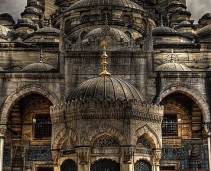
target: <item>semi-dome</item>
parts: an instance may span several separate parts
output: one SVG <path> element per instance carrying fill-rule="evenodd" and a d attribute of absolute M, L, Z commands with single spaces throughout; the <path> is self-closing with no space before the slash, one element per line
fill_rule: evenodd
<path fill-rule="evenodd" d="M 156 68 L 156 71 L 191 71 L 189 68 L 182 64 L 178 63 L 170 62 L 172 63 L 166 63 L 161 65 Z"/>
<path fill-rule="evenodd" d="M 6 13 L 1 13 L 0 16 L 0 20 L 6 20 L 12 22 L 14 25 L 15 23 L 15 22 L 13 18 L 10 14 Z"/>
<path fill-rule="evenodd" d="M 176 35 L 177 33 L 177 31 L 172 28 L 163 26 L 161 26 L 154 28 L 152 31 L 152 35 Z"/>
<path fill-rule="evenodd" d="M 102 28 L 98 28 L 91 31 L 85 36 L 82 42 L 82 43 L 86 42 L 90 39 L 96 39 L 94 38 L 100 39 L 98 38 L 102 36 L 107 33 L 104 32 L 109 32 L 109 35 L 113 37 L 116 41 L 127 42 L 131 41 L 130 40 L 130 39 L 125 33 L 120 30 L 119 30 L 115 28 L 109 27 L 106 29 Z"/>
<path fill-rule="evenodd" d="M 81 8 L 93 7 L 98 6 L 106 6 L 123 7 L 130 8 L 139 10 L 144 11 L 145 11 L 142 7 L 135 3 L 129 0 L 81 0 L 77 2 L 70 6 L 69 9 L 70 10 Z"/>
<path fill-rule="evenodd" d="M 40 55 L 40 59 L 39 61 L 28 65 L 22 69 L 22 71 L 27 72 L 42 72 L 51 71 L 55 71 L 56 69 L 51 65 L 50 65 L 43 61 L 43 53 L 41 49 Z"/>
<path fill-rule="evenodd" d="M 103 100 L 110 100 L 114 101 L 119 99 L 119 100 L 123 101 L 124 100 L 133 100 L 144 101 L 138 90 L 135 87 L 128 83 L 122 80 L 116 78 L 110 77 L 97 77 L 88 80 L 82 83 L 73 91 L 69 94 L 66 101 L 78 100 L 80 99 L 84 101 L 94 100 L 98 100 L 102 101 Z"/>
<path fill-rule="evenodd" d="M 211 18 L 211 13 L 206 13 L 200 18 L 203 19 Z"/>
<path fill-rule="evenodd" d="M 12 31 L 10 29 L 4 26 L 0 25 L 0 36 L 5 36 L 5 37 L 10 35 L 8 34 Z"/>
<path fill-rule="evenodd" d="M 37 63 L 30 64 L 23 68 L 22 71 L 27 72 L 40 72 L 51 71 L 55 71 L 55 68 L 52 66 L 46 63 L 42 62 L 35 62 Z"/>
<path fill-rule="evenodd" d="M 199 30 L 197 34 L 199 37 L 203 37 L 211 34 L 211 24 L 207 25 Z"/>

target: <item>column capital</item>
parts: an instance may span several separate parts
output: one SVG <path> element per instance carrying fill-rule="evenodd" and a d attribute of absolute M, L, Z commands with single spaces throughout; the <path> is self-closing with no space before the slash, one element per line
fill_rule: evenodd
<path fill-rule="evenodd" d="M 4 125 L 1 125 L 0 128 L 0 135 L 1 137 L 4 136 L 7 129 L 8 128 Z"/>
<path fill-rule="evenodd" d="M 207 123 L 205 123 L 204 126 L 205 130 L 209 137 L 210 135 L 211 137 L 211 122 Z"/>
<path fill-rule="evenodd" d="M 162 150 L 160 149 L 154 149 L 153 152 L 154 163 L 155 165 L 159 165 L 159 160 L 160 162 Z"/>

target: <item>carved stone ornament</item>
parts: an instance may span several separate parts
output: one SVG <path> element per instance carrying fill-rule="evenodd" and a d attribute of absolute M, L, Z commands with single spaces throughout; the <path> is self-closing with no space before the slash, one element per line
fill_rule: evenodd
<path fill-rule="evenodd" d="M 78 154 L 79 160 L 79 164 L 82 165 L 87 165 L 88 163 L 88 154 L 89 152 L 87 148 L 87 150 L 85 149 L 79 149 Z"/>
<path fill-rule="evenodd" d="M 4 136 L 5 133 L 7 128 L 5 127 L 7 126 L 0 126 L 0 136 Z"/>
<path fill-rule="evenodd" d="M 205 123 L 204 127 L 206 132 L 209 134 L 211 134 L 211 123 Z"/>
<path fill-rule="evenodd" d="M 161 158 L 161 149 L 156 149 L 153 151 L 154 159 L 154 163 L 155 165 L 159 165 L 159 162 Z"/>
<path fill-rule="evenodd" d="M 133 149 L 127 149 L 126 151 L 125 149 L 123 156 L 123 160 L 124 164 L 131 164 L 132 162 L 132 158 L 134 153 Z"/>
<path fill-rule="evenodd" d="M 51 151 L 53 162 L 54 165 L 58 165 L 58 164 L 59 150 L 57 149 L 52 149 Z"/>

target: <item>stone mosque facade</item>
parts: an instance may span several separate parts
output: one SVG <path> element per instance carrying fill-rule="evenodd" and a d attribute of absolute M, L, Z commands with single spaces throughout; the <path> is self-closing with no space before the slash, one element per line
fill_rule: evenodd
<path fill-rule="evenodd" d="M 0 127 L 0 171 L 140 171 L 197 170 L 211 171 L 211 35 L 211 13 L 206 13 L 197 21 L 191 20 L 191 14 L 187 9 L 185 0 L 69 0 L 28 0 L 25 8 L 16 22 L 9 13 L 0 13 Z"/>

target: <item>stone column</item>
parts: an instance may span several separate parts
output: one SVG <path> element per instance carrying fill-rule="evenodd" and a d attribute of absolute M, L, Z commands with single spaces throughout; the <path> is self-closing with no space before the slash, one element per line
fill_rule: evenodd
<path fill-rule="evenodd" d="M 211 123 L 207 123 L 205 126 L 205 130 L 207 133 L 208 148 L 208 152 L 209 162 L 209 171 L 211 171 Z"/>
<path fill-rule="evenodd" d="M 160 164 L 161 154 L 161 149 L 157 149 L 153 150 L 153 160 L 152 171 L 160 171 L 160 166 L 159 168 Z"/>
<path fill-rule="evenodd" d="M 6 137 L 4 137 L 6 130 L 6 126 L 0 126 L 0 171 L 3 171 L 3 159 L 4 145 L 4 138 Z"/>
<path fill-rule="evenodd" d="M 51 152 L 53 161 L 54 171 L 59 171 L 60 169 L 59 170 L 58 160 L 60 153 L 59 155 L 60 151 L 59 149 L 52 149 Z"/>
<path fill-rule="evenodd" d="M 122 154 L 123 154 L 121 159 L 120 170 L 121 171 L 134 171 L 134 162 L 133 164 L 134 149 L 132 148 L 126 148 L 122 147 Z"/>
<path fill-rule="evenodd" d="M 78 170 L 81 171 L 89 171 L 90 165 L 89 160 L 90 148 L 88 147 L 79 147 L 81 148 L 77 149 L 78 159 L 79 163 L 78 164 Z"/>

